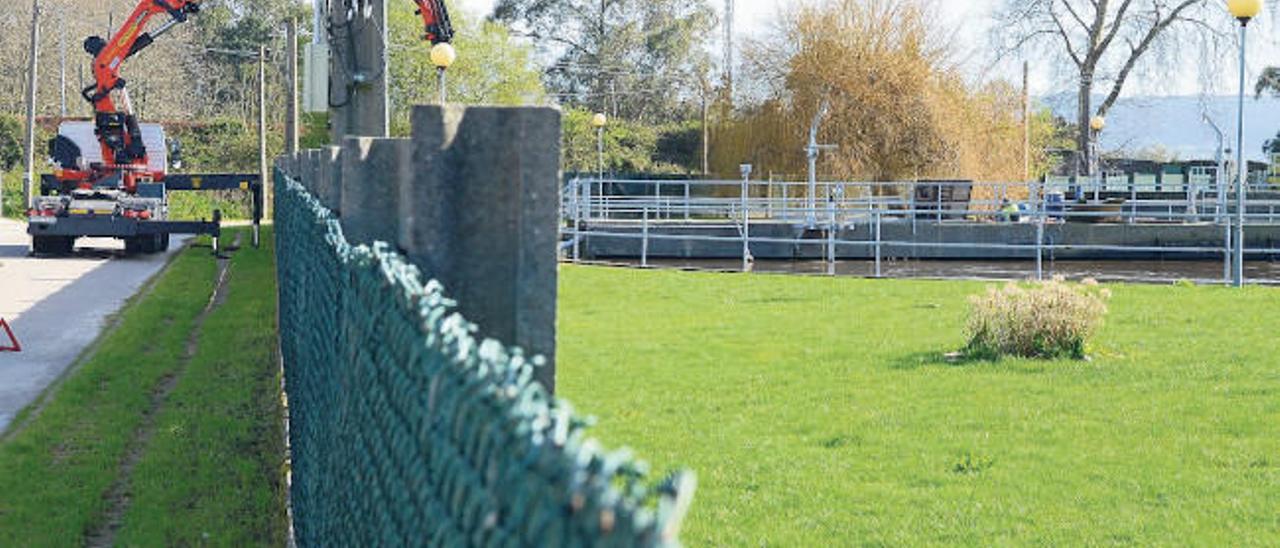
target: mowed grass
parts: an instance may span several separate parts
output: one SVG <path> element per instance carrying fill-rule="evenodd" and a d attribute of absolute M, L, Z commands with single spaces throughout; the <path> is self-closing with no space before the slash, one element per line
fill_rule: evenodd
<path fill-rule="evenodd" d="M 1106 544 L 1275 545 L 1280 535 L 1280 290 L 1115 285 L 1110 315 L 1086 362 L 1001 361 L 948 365 L 941 354 L 962 348 L 966 298 L 990 284 L 966 282 L 898 281 L 647 271 L 566 266 L 562 269 L 559 376 L 561 394 L 601 420 L 593 432 L 611 446 L 631 446 L 660 472 L 684 465 L 699 473 L 699 490 L 682 538 L 690 545 L 1087 545 Z"/>
<path fill-rule="evenodd" d="M 133 545 L 214 545 L 283 544 L 287 530 L 283 501 L 283 443 L 274 337 L 275 310 L 273 257 L 268 246 L 258 251 L 248 247 L 235 253 L 230 269 L 231 291 L 225 303 L 208 316 L 200 333 L 198 351 L 188 363 L 183 359 L 196 318 L 210 301 L 217 267 L 207 248 L 193 248 L 179 255 L 154 284 L 124 310 L 119 322 L 77 368 L 49 394 L 43 408 L 19 418 L 0 446 L 0 546 L 65 546 L 86 544 L 87 537 L 101 530 L 113 508 L 124 515 L 115 542 Z M 128 459 L 135 463 L 121 502 L 109 496 Z M 178 379 L 167 399 L 154 408 L 153 393 L 171 377 Z M 134 444 L 149 412 L 154 414 L 154 429 L 141 444 Z"/>

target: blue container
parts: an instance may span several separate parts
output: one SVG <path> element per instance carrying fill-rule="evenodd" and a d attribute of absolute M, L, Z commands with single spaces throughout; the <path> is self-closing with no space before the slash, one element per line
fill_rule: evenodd
<path fill-rule="evenodd" d="M 1045 206 L 1046 212 L 1050 217 L 1058 219 L 1064 218 L 1065 208 L 1065 194 L 1061 192 L 1051 192 L 1046 194 L 1045 199 Z"/>

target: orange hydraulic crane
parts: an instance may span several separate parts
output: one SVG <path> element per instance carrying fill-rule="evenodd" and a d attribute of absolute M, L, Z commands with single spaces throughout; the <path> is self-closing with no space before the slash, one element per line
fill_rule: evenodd
<path fill-rule="evenodd" d="M 417 13 L 424 19 L 425 34 L 424 38 L 434 44 L 451 42 L 453 35 L 453 29 L 446 9 L 443 0 L 414 0 L 417 6 Z"/>
<path fill-rule="evenodd" d="M 200 0 L 142 0 L 121 28 L 109 42 L 95 35 L 85 40 L 84 50 L 94 56 L 93 69 L 95 83 L 82 91 L 82 96 L 94 106 L 95 133 L 102 147 L 102 164 L 85 168 L 64 169 L 60 178 L 64 181 L 75 181 L 82 187 L 92 187 L 101 183 L 106 178 L 120 174 L 120 187 L 133 194 L 139 181 L 156 181 L 164 179 L 164 173 L 148 172 L 147 152 L 137 120 L 133 115 L 125 80 L 119 75 L 123 62 L 151 45 L 157 38 L 188 19 L 189 15 L 199 13 Z M 148 31 L 147 26 L 151 19 L 159 15 L 166 15 L 170 18 L 154 30 Z M 116 101 L 117 91 L 120 99 L 120 106 Z"/>
<path fill-rule="evenodd" d="M 84 44 L 85 50 L 94 56 L 93 69 L 95 83 L 82 91 L 82 96 L 93 105 L 95 113 L 95 132 L 102 149 L 102 164 L 93 166 L 76 166 L 70 161 L 65 162 L 59 179 L 65 183 L 73 183 L 82 188 L 98 187 L 104 180 L 120 175 L 119 186 L 129 193 L 135 192 L 139 181 L 163 181 L 165 173 L 148 171 L 147 151 L 136 119 L 133 114 L 125 81 L 120 74 L 123 63 L 149 46 L 158 38 L 200 11 L 201 0 L 141 0 L 128 19 L 109 41 L 97 36 L 89 37 Z M 453 29 L 443 0 L 414 0 L 424 25 L 424 38 L 434 44 L 452 41 Z M 153 30 L 145 30 L 153 17 L 168 15 L 168 20 Z M 69 157 L 70 149 L 63 154 L 55 150 L 54 157 Z"/>
<path fill-rule="evenodd" d="M 111 237 L 125 240 L 127 252 L 151 253 L 168 248 L 169 234 L 220 234 L 220 212 L 214 210 L 213 221 L 171 221 L 168 217 L 168 193 L 175 191 L 241 190 L 252 194 L 255 227 L 262 216 L 263 182 L 256 174 L 167 174 L 163 148 L 149 153 L 146 138 L 155 146 L 164 147 L 163 127 L 138 124 L 121 71 L 125 62 L 152 44 L 155 40 L 200 11 L 202 0 L 140 0 L 130 16 L 108 41 L 96 35 L 85 40 L 83 49 L 94 57 L 93 66 L 94 84 L 82 89 L 82 95 L 94 108 L 93 121 L 64 121 L 59 128 L 59 135 L 50 142 L 50 155 L 57 166 L 53 174 L 42 177 L 40 193 L 28 212 L 28 233 L 33 237 L 32 248 L 36 254 L 65 254 L 71 252 L 78 237 Z M 414 0 L 424 24 L 425 39 L 436 45 L 453 39 L 453 30 L 443 0 Z M 151 29 L 155 17 L 165 20 Z M 84 153 L 99 148 L 101 155 Z"/>

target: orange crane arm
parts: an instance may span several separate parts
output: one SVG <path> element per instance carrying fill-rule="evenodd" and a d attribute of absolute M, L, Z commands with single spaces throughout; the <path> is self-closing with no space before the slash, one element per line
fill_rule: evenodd
<path fill-rule="evenodd" d="M 433 45 L 450 42 L 453 37 L 453 28 L 443 0 L 414 0 L 417 6 L 417 13 L 423 18 L 425 31 L 425 39 L 430 41 Z"/>
<path fill-rule="evenodd" d="M 108 42 L 97 36 L 91 37 L 84 42 L 84 49 L 94 57 L 93 70 L 96 83 L 82 91 L 82 95 L 93 104 L 96 112 L 113 112 L 117 110 L 111 95 L 114 91 L 124 89 L 126 83 L 120 76 L 120 69 L 124 61 L 147 47 L 157 38 L 177 25 L 186 21 L 188 15 L 199 12 L 200 0 L 142 0 L 121 28 Z M 162 14 L 170 15 L 169 21 L 149 32 L 145 29 L 152 17 Z"/>

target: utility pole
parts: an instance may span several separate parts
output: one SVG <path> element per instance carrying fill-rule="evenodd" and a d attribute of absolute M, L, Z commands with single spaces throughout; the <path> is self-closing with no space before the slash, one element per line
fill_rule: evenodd
<path fill-rule="evenodd" d="M 25 156 L 25 171 L 23 185 L 25 209 L 30 209 L 32 205 L 35 170 L 35 127 L 37 88 L 38 81 L 37 77 L 39 38 L 40 0 L 33 0 L 33 9 L 31 25 L 27 94 L 27 121 L 24 152 Z"/>
<path fill-rule="evenodd" d="M 67 86 L 67 54 L 65 44 L 66 29 L 65 12 L 65 7 L 58 9 L 59 29 L 58 41 L 60 60 L 59 94 L 60 100 L 60 117 L 64 118 L 68 117 L 66 88 Z"/>
<path fill-rule="evenodd" d="M 389 135 L 388 82 L 387 20 L 384 0 L 366 0 L 361 4 L 354 4 L 347 10 L 336 10 L 330 14 L 330 26 L 333 32 L 330 78 L 333 91 L 331 114 L 333 143 L 341 143 L 345 136 L 385 137 Z"/>
<path fill-rule="evenodd" d="M 734 0 L 725 0 L 725 17 L 723 25 L 724 35 L 724 87 L 726 91 L 726 96 L 732 103 L 734 83 L 734 25 L 735 13 Z"/>
<path fill-rule="evenodd" d="M 702 121 L 701 119 L 702 141 L 702 174 L 704 178 L 709 178 L 709 114 L 708 95 L 710 91 L 704 80 L 701 95 L 702 102 L 701 109 Z"/>
<path fill-rule="evenodd" d="M 1031 168 L 1030 151 L 1031 145 L 1030 126 L 1031 122 L 1030 113 L 1029 82 L 1029 63 L 1025 60 L 1023 64 L 1022 87 L 1022 108 L 1023 130 L 1023 146 L 1024 182 L 1031 183 Z"/>
<path fill-rule="evenodd" d="M 265 45 L 260 45 L 258 53 L 258 114 L 259 166 L 260 181 L 263 186 L 263 191 L 264 210 L 269 209 L 268 193 L 268 183 L 270 176 L 268 169 L 267 148 L 266 84 L 266 57 L 267 51 Z M 255 232 L 255 245 L 257 235 Z"/>
<path fill-rule="evenodd" d="M 285 141 L 286 153 L 291 156 L 297 153 L 299 149 L 299 121 L 298 84 L 299 76 L 297 38 L 298 40 L 298 23 L 296 18 L 291 18 L 288 23 L 287 32 L 286 63 L 288 80 L 286 87 L 288 94 L 286 120 L 286 137 Z M 268 191 L 267 196 L 272 195 Z"/>

